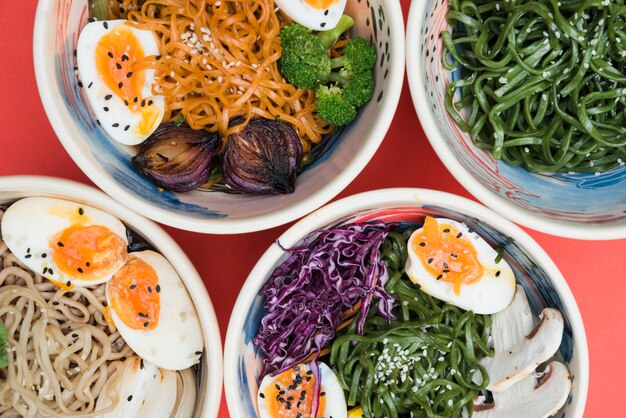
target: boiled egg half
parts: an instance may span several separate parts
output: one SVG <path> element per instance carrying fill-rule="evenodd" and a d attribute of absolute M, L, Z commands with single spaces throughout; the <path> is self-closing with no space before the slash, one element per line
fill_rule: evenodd
<path fill-rule="evenodd" d="M 152 95 L 155 70 L 146 67 L 145 57 L 160 55 L 157 40 L 151 31 L 138 29 L 126 20 L 89 22 L 81 31 L 77 46 L 77 60 L 79 76 L 87 98 L 100 124 L 111 138 L 123 144 L 134 145 L 141 143 L 154 131 L 163 118 L 165 105 L 163 95 Z"/>
<path fill-rule="evenodd" d="M 262 379 L 259 389 L 258 398 L 259 418 L 288 418 L 311 417 L 315 378 L 308 365 L 300 364 L 275 376 L 267 375 Z M 317 418 L 347 418 L 347 406 L 344 393 L 336 376 L 327 365 L 320 363 L 319 368 L 321 387 L 318 408 Z"/>
<path fill-rule="evenodd" d="M 152 250 L 130 253 L 127 263 L 116 272 L 106 286 L 106 296 L 110 317 L 123 338 L 136 354 L 161 368 L 171 370 L 182 370 L 199 362 L 203 351 L 203 336 L 197 313 L 185 286 L 175 270 L 166 258 Z"/>
<path fill-rule="evenodd" d="M 288 16 L 293 20 L 303 26 L 315 31 L 329 30 L 336 27 L 342 15 L 346 5 L 346 0 L 275 0 L 276 5 Z"/>
<path fill-rule="evenodd" d="M 463 309 L 470 310 L 478 314 L 490 314 L 500 311 L 508 306 L 514 296 L 516 287 L 514 274 L 509 265 L 502 259 L 496 261 L 498 254 L 485 240 L 462 223 L 449 219 L 426 216 L 423 227 L 414 232 L 409 239 L 407 246 L 408 254 L 405 270 L 411 281 L 419 285 L 425 293 Z"/>
<path fill-rule="evenodd" d="M 28 197 L 20 200 L 12 204 L 3 215 L 1 224 L 2 238 L 14 255 L 30 269 L 54 282 L 61 287 L 70 288 L 74 286 L 91 286 L 105 282 L 126 262 L 128 241 L 126 235 L 126 228 L 120 220 L 106 212 L 79 203 L 47 197 Z"/>

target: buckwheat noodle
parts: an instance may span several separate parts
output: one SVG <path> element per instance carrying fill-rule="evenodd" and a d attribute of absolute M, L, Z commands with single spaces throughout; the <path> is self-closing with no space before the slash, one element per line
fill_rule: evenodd
<path fill-rule="evenodd" d="M 61 289 L 41 276 L 27 269 L 8 249 L 5 243 L 0 239 L 0 320 L 8 331 L 8 367 L 0 370 L 0 417 L 42 417 L 93 416 L 97 398 L 107 380 L 119 368 L 123 365 L 122 361 L 133 353 L 116 330 L 108 325 L 104 315 L 105 295 L 105 285 L 92 288 L 76 287 L 69 291 Z M 115 403 L 110 408 L 99 410 L 98 414 L 112 410 Z"/>
<path fill-rule="evenodd" d="M 177 121 L 181 113 L 189 127 L 220 133 L 225 139 L 229 134 L 242 130 L 251 118 L 279 119 L 291 125 L 300 135 L 305 153 L 326 134 L 335 129 L 316 116 L 313 91 L 299 89 L 285 81 L 279 71 L 277 63 L 282 52 L 278 35 L 282 24 L 290 22 L 286 16 L 280 15 L 272 0 L 122 0 L 111 2 L 110 15 L 115 18 L 125 18 L 137 23 L 140 28 L 153 31 L 159 40 L 163 56 L 151 56 L 139 62 L 137 68 L 155 68 L 157 80 L 154 93 L 165 95 L 166 106 L 164 120 L 172 122 Z M 236 117 L 245 118 L 244 123 L 229 128 L 229 122 Z M 333 48 L 338 49 L 344 45 L 339 41 Z"/>

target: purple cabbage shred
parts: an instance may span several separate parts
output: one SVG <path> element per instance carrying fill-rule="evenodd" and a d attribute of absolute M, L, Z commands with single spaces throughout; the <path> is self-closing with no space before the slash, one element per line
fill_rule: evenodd
<path fill-rule="evenodd" d="M 395 319 L 391 312 L 395 299 L 385 291 L 384 287 L 388 279 L 388 274 L 379 250 L 387 234 L 397 225 L 380 222 L 366 222 L 349 224 L 315 232 L 306 237 L 302 246 L 286 250 L 290 256 L 276 268 L 259 293 L 266 298 L 264 306 L 266 310 L 254 343 L 264 356 L 264 375 L 271 373 L 275 375 L 305 361 L 313 355 L 313 362 L 326 344 L 332 340 L 346 313 L 360 302 L 360 316 L 356 326 L 357 333 L 361 333 L 372 302 L 377 302 L 378 314 L 389 320 Z"/>

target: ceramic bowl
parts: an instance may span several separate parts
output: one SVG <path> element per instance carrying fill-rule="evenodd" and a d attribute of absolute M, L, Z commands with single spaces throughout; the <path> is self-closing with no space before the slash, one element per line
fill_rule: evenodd
<path fill-rule="evenodd" d="M 404 23 L 399 0 L 348 0 L 347 11 L 356 21 L 353 33 L 372 41 L 377 46 L 378 58 L 375 70 L 377 84 L 373 99 L 362 109 L 358 118 L 353 124 L 328 138 L 317 150 L 316 162 L 298 177 L 295 193 L 288 195 L 259 195 L 229 194 L 211 191 L 195 191 L 183 194 L 161 191 L 133 168 L 129 159 L 136 152 L 111 140 L 97 122 L 77 81 L 74 71 L 76 64 L 74 53 L 81 28 L 88 22 L 87 0 L 47 0 L 39 2 L 34 28 L 34 61 L 38 87 L 45 110 L 53 128 L 65 148 L 75 162 L 92 181 L 113 198 L 152 219 L 177 228 L 206 233 L 241 233 L 265 229 L 289 222 L 310 212 L 333 198 L 355 178 L 370 160 L 384 138 L 397 106 L 402 86 L 404 70 Z"/>
<path fill-rule="evenodd" d="M 165 256 L 175 269 L 185 284 L 192 299 L 199 317 L 204 337 L 205 352 L 198 366 L 198 389 L 194 417 L 217 418 L 222 392 L 222 345 L 217 321 L 213 307 L 202 280 L 186 255 L 171 237 L 156 224 L 121 205 L 108 196 L 92 187 L 71 181 L 47 177 L 25 176 L 14 177 L 0 177 L 0 205 L 7 205 L 21 198 L 33 196 L 52 197 L 79 202 L 105 211 L 118 218 L 127 226 L 153 246 L 155 250 Z"/>
<path fill-rule="evenodd" d="M 482 205 L 461 197 L 442 192 L 420 189 L 385 189 L 350 196 L 325 206 L 302 219 L 283 234 L 276 242 L 271 245 L 252 270 L 239 295 L 232 313 L 226 337 L 224 370 L 226 398 L 231 417 L 258 417 L 256 403 L 262 360 L 252 342 L 264 313 L 263 298 L 257 294 L 272 272 L 287 257 L 281 246 L 288 248 L 298 245 L 310 232 L 346 222 L 373 220 L 422 222 L 426 215 L 449 218 L 465 223 L 487 241 L 494 248 L 498 246 L 503 249 L 503 258 L 510 264 L 518 283 L 523 286 L 535 315 L 539 314 L 543 307 L 554 307 L 559 309 L 565 320 L 565 332 L 558 354 L 567 365 L 574 378 L 570 397 L 558 417 L 579 418 L 583 416 L 588 386 L 589 368 L 588 348 L 583 323 L 576 302 L 564 278 L 550 258 L 534 240 L 520 228 Z"/>
<path fill-rule="evenodd" d="M 446 87 L 449 82 L 459 78 L 460 70 L 451 72 L 444 69 L 441 62 L 443 44 L 439 34 L 449 27 L 445 18 L 448 7 L 448 0 L 423 0 L 412 2 L 407 25 L 407 74 L 414 105 L 423 128 L 431 144 L 446 167 L 467 190 L 493 210 L 524 226 L 558 236 L 585 239 L 614 239 L 626 237 L 626 165 L 622 164 L 600 175 L 559 173 L 551 174 L 541 174 L 531 173 L 520 167 L 513 167 L 501 160 L 494 160 L 489 152 L 479 150 L 473 143 L 469 135 L 458 128 L 445 109 L 444 100 Z"/>

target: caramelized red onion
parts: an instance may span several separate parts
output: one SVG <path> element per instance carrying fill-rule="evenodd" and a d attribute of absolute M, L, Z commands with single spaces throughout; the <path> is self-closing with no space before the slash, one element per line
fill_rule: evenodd
<path fill-rule="evenodd" d="M 294 192 L 297 170 L 303 154 L 302 144 L 297 134 L 290 126 L 283 122 L 265 119 L 251 120 L 243 131 L 229 136 L 227 142 L 223 157 L 223 173 L 226 183 L 230 186 L 241 191 L 250 193 L 288 194 Z M 234 125 L 242 121 L 235 121 Z"/>
<path fill-rule="evenodd" d="M 173 124 L 165 124 L 157 128 L 149 138 L 142 143 L 139 153 L 131 159 L 133 166 L 145 175 L 158 186 L 166 190 L 177 192 L 184 192 L 193 190 L 208 181 L 211 171 L 211 163 L 219 148 L 220 140 L 218 134 L 212 134 L 202 130 L 194 130 L 185 126 L 177 126 Z"/>

